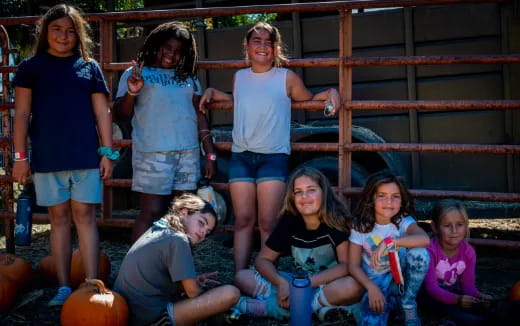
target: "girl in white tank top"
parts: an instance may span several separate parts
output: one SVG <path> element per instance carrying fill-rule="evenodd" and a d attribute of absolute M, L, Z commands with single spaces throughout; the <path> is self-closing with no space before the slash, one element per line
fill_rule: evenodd
<path fill-rule="evenodd" d="M 340 95 L 332 88 L 314 95 L 307 89 L 298 75 L 292 71 L 278 66 L 285 58 L 282 52 L 282 41 L 278 29 L 270 24 L 260 22 L 250 29 L 244 39 L 246 58 L 251 63 L 251 67 L 237 71 L 233 80 L 233 95 L 211 88 L 207 88 L 200 101 L 199 109 L 205 113 L 205 105 L 212 101 L 234 101 L 233 155 L 248 152 L 270 155 L 290 154 L 290 117 L 291 101 L 306 101 L 313 100 L 324 101 L 332 106 L 331 116 L 341 107 Z M 234 250 L 235 272 L 247 268 L 249 263 L 255 222 L 258 217 L 262 247 L 277 223 L 286 187 L 285 179 L 248 177 L 232 179 L 234 171 L 230 171 L 230 191 L 235 215 L 234 238 Z M 282 298 L 288 299 L 288 289 L 279 289 Z M 233 159 L 230 165 L 232 170 L 234 165 Z M 244 167 L 245 171 L 250 167 Z"/>

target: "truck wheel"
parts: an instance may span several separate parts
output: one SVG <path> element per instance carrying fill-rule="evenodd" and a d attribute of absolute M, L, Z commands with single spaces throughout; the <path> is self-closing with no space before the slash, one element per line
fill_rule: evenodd
<path fill-rule="evenodd" d="M 330 181 L 331 185 L 336 186 L 338 185 L 338 158 L 330 156 L 326 156 L 324 157 L 314 158 L 314 159 L 307 161 L 297 166 L 295 169 L 299 167 L 313 167 L 321 171 Z M 370 173 L 358 163 L 354 161 L 352 163 L 352 168 L 351 183 L 353 187 L 363 187 L 365 183 L 366 178 Z"/>

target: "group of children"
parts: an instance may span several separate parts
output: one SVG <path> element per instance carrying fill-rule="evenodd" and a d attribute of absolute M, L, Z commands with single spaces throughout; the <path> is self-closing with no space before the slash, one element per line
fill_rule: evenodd
<path fill-rule="evenodd" d="M 468 229 L 468 215 L 458 201 L 442 201 L 431 220 L 435 236 L 431 241 L 415 221 L 413 200 L 401 179 L 386 171 L 369 176 L 353 217 L 333 191 L 326 177 L 314 168 L 301 168 L 288 175 L 291 101 L 322 100 L 332 116 L 341 106 L 339 93 L 331 89 L 313 95 L 294 72 L 278 66 L 284 58 L 281 36 L 276 27 L 260 22 L 249 30 L 244 40 L 244 50 L 251 67 L 235 72 L 232 95 L 209 87 L 204 93 L 197 78 L 197 49 L 195 39 L 181 22 L 160 24 L 149 34 L 131 67 L 121 77 L 113 108 L 116 118 L 132 120 L 133 158 L 132 189 L 140 194 L 140 212 L 132 232 L 133 243 L 122 264 L 114 286 L 129 302 L 131 325 L 180 325 L 191 324 L 232 307 L 249 316 L 288 317 L 290 274 L 277 270 L 277 261 L 281 254 L 290 251 L 296 266 L 310 273 L 311 285 L 315 290 L 311 308 L 322 319 L 335 308 L 352 312 L 359 325 L 386 325 L 391 311 L 401 308 L 406 325 L 420 325 L 416 300 L 422 284 L 425 299 L 449 314 L 461 325 L 485 323 L 484 317 L 471 313 L 468 309 L 488 305 L 492 298 L 475 289 L 475 252 L 465 240 Z M 111 149 L 111 115 L 107 99 L 108 89 L 99 66 L 90 56 L 88 25 L 75 8 L 62 4 L 51 8 L 42 19 L 34 56 L 21 62 L 14 82 L 16 99 L 13 178 L 23 185 L 32 174 L 39 205 L 48 206 L 51 225 L 51 250 L 56 262 L 60 288 L 48 305 L 62 305 L 70 293 L 70 222 L 75 222 L 87 278 L 96 278 L 99 243 L 94 208 L 101 200 L 101 180 L 111 177 L 112 163 L 119 155 Z M 203 145 L 206 160 L 204 176 L 210 178 L 215 174 L 217 157 L 205 113 L 206 103 L 231 99 L 234 103 L 233 142 L 229 176 L 230 190 L 235 219 L 234 243 L 235 285 L 214 286 L 213 274 L 196 275 L 190 247 L 203 241 L 216 225 L 216 213 L 210 205 L 192 194 L 201 175 L 199 165 L 199 142 Z M 389 250 L 398 252 L 404 279 L 404 284 L 397 284 L 390 272 Z M 260 231 L 261 247 L 253 268 L 249 269 L 254 228 L 257 221 Z M 26 151 L 26 137 L 31 138 L 32 156 L 30 168 Z"/>

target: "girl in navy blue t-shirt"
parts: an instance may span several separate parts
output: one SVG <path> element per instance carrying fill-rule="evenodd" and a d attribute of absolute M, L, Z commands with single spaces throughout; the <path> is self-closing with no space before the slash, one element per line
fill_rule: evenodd
<path fill-rule="evenodd" d="M 32 176 L 36 191 L 38 205 L 48 207 L 51 227 L 51 251 L 56 267 L 60 288 L 48 305 L 62 305 L 71 292 L 70 283 L 71 237 L 70 225 L 73 220 L 77 230 L 80 248 L 87 278 L 96 278 L 98 269 L 99 243 L 94 206 L 101 202 L 101 180 L 111 178 L 113 166 L 111 160 L 117 158 L 118 154 L 112 151 L 112 122 L 107 101 L 108 89 L 99 66 L 90 56 L 90 40 L 88 36 L 88 25 L 76 8 L 63 4 L 52 7 L 42 18 L 35 47 L 35 55 L 20 64 L 14 81 L 16 98 L 14 128 L 14 148 L 15 152 L 13 178 L 20 184 L 26 184 Z M 32 152 L 30 166 L 27 151 L 27 138 L 29 134 Z"/>

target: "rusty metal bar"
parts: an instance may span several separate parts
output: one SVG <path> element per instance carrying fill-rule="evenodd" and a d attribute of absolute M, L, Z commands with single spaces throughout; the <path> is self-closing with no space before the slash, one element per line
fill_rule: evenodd
<path fill-rule="evenodd" d="M 462 64 L 495 64 L 516 63 L 520 63 L 520 55 L 516 54 L 509 55 L 452 55 L 430 56 L 391 56 L 369 57 L 362 57 L 344 58 L 346 64 L 353 66 L 382 66 L 405 65 L 421 65 Z"/>
<path fill-rule="evenodd" d="M 0 66 L 0 73 L 13 73 L 17 71 L 17 66 Z"/>
<path fill-rule="evenodd" d="M 488 145 L 466 144 L 421 144 L 399 143 L 355 143 L 344 146 L 344 149 L 352 152 L 357 151 L 386 152 L 390 151 L 395 152 L 408 152 L 412 151 L 423 152 L 466 153 L 493 154 L 520 154 L 520 145 Z"/>
<path fill-rule="evenodd" d="M 448 100 L 428 101 L 421 100 L 417 101 L 349 101 L 343 102 L 346 108 L 354 110 L 429 110 L 433 111 L 442 110 L 492 110 L 496 109 L 507 110 L 516 110 L 520 109 L 520 100 Z"/>
<path fill-rule="evenodd" d="M 352 143 L 352 110 L 348 109 L 339 111 L 339 132 L 338 139 L 339 143 L 338 160 L 338 183 L 340 187 L 350 187 L 351 181 L 352 153 L 344 150 L 344 146 Z M 339 55 L 343 58 L 352 56 L 352 44 L 353 40 L 352 31 L 352 13 L 350 9 L 340 11 L 339 24 Z M 338 73 L 339 89 L 339 93 L 342 99 L 348 101 L 352 100 L 352 67 L 345 65 L 343 61 L 340 64 Z M 303 148 L 307 147 L 303 144 L 300 144 Z"/>
<path fill-rule="evenodd" d="M 520 63 L 520 54 L 510 54 L 508 55 L 455 55 L 433 56 L 386 56 L 364 57 L 345 57 L 342 62 L 347 66 L 383 66 L 406 65 L 424 65 L 469 64 L 507 64 Z M 341 54 L 339 58 L 319 58 L 293 59 L 282 62 L 282 66 L 291 68 L 300 67 L 312 68 L 327 67 L 339 67 L 341 63 Z M 248 67 L 250 64 L 244 60 L 204 60 L 199 62 L 199 69 L 239 69 Z M 126 69 L 130 66 L 130 62 L 120 62 L 116 63 L 105 63 L 102 68 L 107 71 L 121 71 Z"/>
<path fill-rule="evenodd" d="M 471 238 L 468 240 L 471 245 L 478 247 L 490 247 L 504 249 L 508 249 L 519 250 L 520 248 L 520 241 L 502 240 L 487 239 L 475 238 Z"/>
<path fill-rule="evenodd" d="M 410 193 L 415 197 L 428 198 L 453 198 L 465 200 L 493 201 L 502 202 L 520 202 L 520 193 L 510 193 L 488 192 L 477 192 L 457 191 L 435 190 L 413 189 L 409 189 Z M 362 188 L 356 187 L 350 188 L 343 188 L 342 193 L 346 195 L 358 196 L 361 195 Z"/>
<path fill-rule="evenodd" d="M 497 109 L 502 110 L 520 110 L 520 100 L 436 100 L 426 101 L 422 100 L 416 101 L 351 101 L 343 101 L 344 108 L 348 110 L 427 110 L 431 111 L 452 110 L 493 110 Z M 323 101 L 304 101 L 302 102 L 292 102 L 292 110 L 305 110 L 312 111 L 323 110 Z M 230 101 L 222 101 L 210 103 L 205 106 L 210 109 L 232 110 L 233 103 Z"/>
<path fill-rule="evenodd" d="M 506 0 L 396 0 L 356 0 L 352 1 L 317 2 L 309 3 L 279 4 L 227 7 L 199 8 L 156 10 L 150 11 L 142 10 L 119 12 L 112 12 L 93 14 L 85 14 L 84 17 L 89 21 L 97 21 L 101 19 L 107 21 L 117 21 L 140 20 L 180 18 L 223 16 L 233 15 L 263 13 L 323 12 L 343 10 L 377 8 L 419 6 L 477 3 L 493 3 L 502 2 Z M 25 24 L 34 24 L 41 18 L 38 16 L 26 16 L 24 17 L 0 18 L 0 24 L 8 25 Z"/>
<path fill-rule="evenodd" d="M 339 147 L 338 143 L 291 143 L 291 149 L 294 151 L 309 151 L 330 152 L 337 152 L 340 147 Z M 232 143 L 230 142 L 223 142 L 219 141 L 214 143 L 217 149 L 226 151 L 230 151 Z"/>
<path fill-rule="evenodd" d="M 418 101 L 391 101 L 344 101 L 343 105 L 345 109 L 356 110 L 426 110 L 430 111 L 453 110 L 520 110 L 520 100 L 438 100 L 426 101 L 422 100 Z M 301 102 L 292 102 L 292 110 L 299 110 L 316 111 L 323 110 L 323 101 L 303 101 Z M 232 110 L 233 105 L 232 101 L 221 101 L 209 103 L 206 107 L 213 110 Z M 7 110 L 15 106 L 12 102 L 7 104 L 0 104 L 0 110 Z M 126 144 L 124 139 L 121 144 Z"/>

